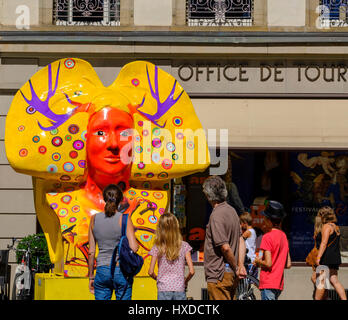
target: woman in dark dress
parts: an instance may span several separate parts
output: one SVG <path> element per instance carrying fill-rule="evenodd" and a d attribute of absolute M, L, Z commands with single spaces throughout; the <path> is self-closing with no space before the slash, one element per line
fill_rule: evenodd
<path fill-rule="evenodd" d="M 328 267 L 330 273 L 329 278 L 330 282 L 342 300 L 347 300 L 346 294 L 344 288 L 338 279 L 338 270 L 341 263 L 340 244 L 340 234 L 339 227 L 335 224 L 337 220 L 336 216 L 332 208 L 326 206 L 321 208 L 318 213 L 321 217 L 322 223 L 322 227 L 321 232 L 319 232 L 316 238 L 316 242 L 318 250 L 318 255 L 316 263 L 318 265 L 323 265 Z M 320 295 L 317 289 L 316 296 L 316 300 L 320 300 Z"/>

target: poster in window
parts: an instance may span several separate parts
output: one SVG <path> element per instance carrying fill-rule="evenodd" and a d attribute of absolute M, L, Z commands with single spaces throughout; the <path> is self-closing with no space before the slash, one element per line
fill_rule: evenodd
<path fill-rule="evenodd" d="M 331 206 L 335 211 L 339 226 L 347 226 L 348 222 L 348 152 L 343 152 L 324 151 L 322 152 L 296 152 L 290 153 L 290 162 L 291 170 L 290 174 L 291 184 L 291 218 L 290 243 L 290 253 L 294 261 L 304 261 L 307 254 L 313 248 L 314 242 L 313 238 L 314 220 L 319 208 L 323 206 Z"/>

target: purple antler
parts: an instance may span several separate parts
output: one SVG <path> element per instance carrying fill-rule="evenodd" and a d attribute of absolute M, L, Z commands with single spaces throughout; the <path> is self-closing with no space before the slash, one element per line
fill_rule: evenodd
<path fill-rule="evenodd" d="M 29 83 L 31 91 L 32 96 L 30 101 L 23 93 L 20 89 L 20 91 L 25 101 L 37 111 L 51 120 L 52 126 L 48 127 L 44 127 L 38 122 L 39 127 L 43 130 L 48 131 L 55 129 L 68 120 L 72 116 L 74 111 L 76 108 L 72 110 L 65 114 L 57 114 L 52 111 L 49 107 L 49 102 L 51 98 L 55 95 L 58 85 L 59 74 L 60 68 L 60 64 L 59 62 L 56 78 L 55 86 L 52 91 L 52 68 L 50 63 L 48 66 L 48 92 L 46 100 L 42 101 L 37 95 L 33 87 L 31 80 L 29 80 Z M 69 103 L 72 103 L 66 94 L 65 95 Z"/>
<path fill-rule="evenodd" d="M 171 91 L 169 95 L 165 101 L 163 102 L 160 101 L 158 83 L 158 68 L 159 67 L 155 66 L 155 79 L 154 77 L 155 85 L 155 92 L 153 89 L 150 78 L 148 70 L 148 67 L 146 66 L 148 81 L 150 88 L 152 96 L 157 102 L 157 111 L 155 114 L 151 115 L 143 112 L 139 110 L 137 111 L 140 113 L 150 120 L 152 122 L 158 126 L 162 128 L 166 125 L 166 121 L 162 126 L 157 123 L 157 122 L 164 114 L 168 112 L 173 105 L 179 100 L 182 95 L 184 91 L 185 90 L 182 91 L 176 99 L 174 99 L 174 95 L 177 82 L 175 79 L 175 81 Z M 142 107 L 145 101 L 145 95 L 143 99 L 143 100 L 139 107 L 138 108 Z"/>

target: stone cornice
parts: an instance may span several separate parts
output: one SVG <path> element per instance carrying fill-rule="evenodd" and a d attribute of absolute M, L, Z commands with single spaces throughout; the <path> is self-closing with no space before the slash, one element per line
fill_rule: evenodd
<path fill-rule="evenodd" d="M 182 31 L 178 32 L 174 31 L 21 31 L 0 31 L 0 43 L 104 43 L 113 44 L 122 43 L 179 44 L 214 45 L 218 44 L 227 45 L 252 45 L 291 44 L 295 45 L 312 44 L 324 44 L 329 45 L 348 44 L 348 32 L 235 32 L 205 31 Z"/>

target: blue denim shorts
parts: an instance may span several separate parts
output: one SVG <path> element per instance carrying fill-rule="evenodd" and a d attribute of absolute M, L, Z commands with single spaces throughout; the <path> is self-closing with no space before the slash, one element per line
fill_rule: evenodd
<path fill-rule="evenodd" d="M 127 281 L 120 269 L 120 267 L 116 266 L 113 278 L 111 275 L 110 266 L 97 266 L 96 273 L 94 282 L 95 300 L 111 300 L 112 294 L 114 290 L 115 292 L 116 300 L 131 300 L 133 279 Z"/>
<path fill-rule="evenodd" d="M 158 291 L 158 300 L 187 300 L 186 294 L 185 292 L 173 291 Z"/>
<path fill-rule="evenodd" d="M 261 289 L 261 300 L 278 300 L 279 297 L 282 291 L 277 289 Z"/>

